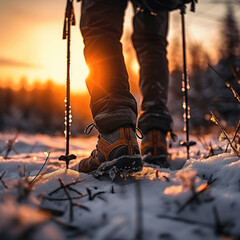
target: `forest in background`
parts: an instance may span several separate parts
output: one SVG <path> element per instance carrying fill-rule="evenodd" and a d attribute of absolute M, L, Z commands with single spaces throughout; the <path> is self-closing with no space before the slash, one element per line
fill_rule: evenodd
<path fill-rule="evenodd" d="M 238 25 L 230 6 L 228 6 L 228 10 L 226 15 L 222 22 L 221 36 L 222 42 L 216 47 L 216 51 L 219 51 L 219 61 L 212 66 L 224 78 L 222 79 L 208 66 L 213 64 L 208 50 L 203 48 L 202 44 L 198 42 L 188 42 L 188 49 L 189 75 L 191 88 L 189 92 L 191 109 L 191 125 L 192 129 L 207 130 L 209 126 L 209 116 L 210 110 L 216 111 L 228 125 L 235 125 L 240 114 L 240 109 L 232 93 L 226 86 L 224 80 L 230 82 L 237 92 L 240 92 L 239 84 L 240 58 L 240 37 Z M 63 134 L 64 128 L 64 111 L 65 87 L 60 85 L 56 85 L 53 80 L 49 80 L 43 83 L 36 82 L 31 90 L 27 90 L 28 79 L 22 77 L 20 90 L 16 91 L 11 88 L 11 81 L 8 87 L 2 88 L 0 84 L 0 131 L 8 131 L 14 129 L 32 133 Z M 182 74 L 181 47 L 181 43 L 178 38 L 174 38 L 171 42 L 168 57 L 173 67 L 170 75 L 169 96 L 168 105 L 174 119 L 175 130 L 182 130 L 183 126 L 182 113 L 183 115 L 182 105 L 181 78 Z M 88 93 L 82 93 L 80 94 L 72 93 L 71 100 L 73 120 L 72 127 L 72 134 L 75 135 L 81 134 L 88 123 L 92 121 L 91 114 L 89 108 L 89 98 Z M 131 90 L 139 103 L 141 98 L 138 86 L 138 74 L 131 68 L 135 55 L 133 47 L 131 46 L 130 35 L 126 35 L 126 38 L 123 40 L 126 45 L 124 54 L 128 57 L 125 58 L 128 71 Z"/>

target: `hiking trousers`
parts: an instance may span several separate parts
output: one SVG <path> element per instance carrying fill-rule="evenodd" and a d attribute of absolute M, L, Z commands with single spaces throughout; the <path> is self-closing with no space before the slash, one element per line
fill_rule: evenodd
<path fill-rule="evenodd" d="M 125 64 L 120 40 L 122 35 L 125 10 L 128 2 L 127 0 L 82 0 L 80 27 L 84 42 L 84 54 L 86 62 L 89 68 L 89 74 L 86 80 L 87 87 L 91 98 L 90 106 L 94 121 L 99 131 L 103 133 L 108 133 L 118 128 L 125 126 L 130 126 L 135 128 L 138 114 L 137 103 L 134 97 L 130 92 L 130 88 L 128 79 L 128 75 Z M 167 107 L 168 84 L 169 80 L 168 63 L 166 56 L 168 21 L 168 12 L 161 12 L 155 16 L 145 11 L 137 11 L 137 6 L 133 4 L 134 8 L 133 27 L 134 30 L 132 36 L 133 45 L 136 51 L 138 60 L 140 65 L 140 88 L 142 95 L 141 112 L 138 121 L 138 127 L 145 133 L 152 129 L 159 129 L 164 132 L 171 131 L 172 127 L 172 120 Z"/>

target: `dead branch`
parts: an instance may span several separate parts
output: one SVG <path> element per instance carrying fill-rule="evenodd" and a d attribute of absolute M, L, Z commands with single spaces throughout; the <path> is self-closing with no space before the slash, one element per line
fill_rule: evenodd
<path fill-rule="evenodd" d="M 4 171 L 0 176 L 0 181 L 5 188 L 8 189 L 8 187 L 6 183 L 3 179 L 3 178 L 6 173 L 6 171 Z"/>
<path fill-rule="evenodd" d="M 240 155 L 237 149 L 233 146 L 232 142 L 229 138 L 228 135 L 223 127 L 216 117 L 214 113 L 211 111 L 212 116 L 211 120 L 219 127 L 221 131 L 224 135 L 230 145 L 233 150 L 237 155 L 239 158 L 240 156 Z"/>

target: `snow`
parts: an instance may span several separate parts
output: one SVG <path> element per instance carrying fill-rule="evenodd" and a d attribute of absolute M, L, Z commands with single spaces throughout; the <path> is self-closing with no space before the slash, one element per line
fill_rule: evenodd
<path fill-rule="evenodd" d="M 70 169 L 65 169 L 65 163 L 57 160 L 59 156 L 64 154 L 65 142 L 62 137 L 52 137 L 45 135 L 33 135 L 19 134 L 16 142 L 13 146 L 18 153 L 11 151 L 5 160 L 6 149 L 1 151 L 6 146 L 8 141 L 16 137 L 12 134 L 5 134 L 1 133 L 0 139 L 0 239 L 50 239 L 95 239 L 99 240 L 124 239 L 158 239 L 167 240 L 184 239 L 188 240 L 203 239 L 235 239 L 240 236 L 240 159 L 234 153 L 226 152 L 204 159 L 208 152 L 200 143 L 191 148 L 191 158 L 186 161 L 185 147 L 179 147 L 178 143 L 172 144 L 171 153 L 170 169 L 161 169 L 157 166 L 144 164 L 143 170 L 130 176 L 113 179 L 102 177 L 97 179 L 90 175 L 77 172 L 78 161 L 89 154 L 96 144 L 96 137 L 71 139 L 70 153 L 77 155 L 77 159 L 70 162 Z M 206 142 L 212 142 L 213 148 L 218 150 L 224 147 L 223 143 L 218 143 L 217 136 L 209 135 L 205 136 Z M 50 152 L 50 156 L 41 174 L 31 183 L 44 163 L 47 153 Z M 142 224 L 139 218 L 142 214 Z M 71 200 L 67 199 L 70 194 Z"/>

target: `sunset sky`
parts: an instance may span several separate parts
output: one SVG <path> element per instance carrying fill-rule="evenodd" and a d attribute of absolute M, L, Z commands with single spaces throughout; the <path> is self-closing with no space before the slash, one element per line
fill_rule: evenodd
<path fill-rule="evenodd" d="M 11 79 L 16 87 L 21 77 L 25 77 L 31 82 L 37 79 L 40 81 L 45 81 L 50 78 L 59 83 L 65 83 L 66 75 L 66 41 L 62 40 L 62 32 L 66 0 L 43 0 L 39 1 L 27 0 L 0 0 L 0 30 L 1 34 L 0 55 L 0 85 L 3 85 Z M 222 19 L 226 11 L 226 3 L 228 0 L 221 1 L 209 0 L 200 0 L 195 14 L 188 11 L 186 18 L 187 24 L 187 41 L 193 41 L 202 42 L 204 47 L 210 49 L 213 55 L 216 53 L 219 41 L 218 36 L 220 29 Z M 79 22 L 80 8 L 81 4 L 74 2 L 77 26 L 72 27 L 71 72 L 72 91 L 86 91 L 85 78 L 88 72 L 83 55 L 83 44 L 79 28 Z M 171 38 L 173 35 L 181 37 L 181 29 L 179 11 L 171 14 L 169 41 L 171 46 Z M 125 25 L 125 29 L 131 31 L 132 8 L 129 6 L 126 12 Z M 235 15 L 240 21 L 238 13 L 240 4 L 234 4 Z"/>

